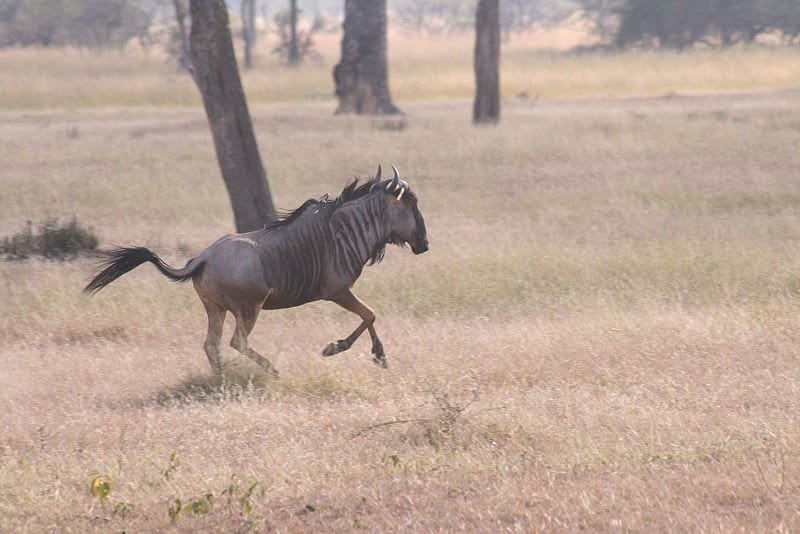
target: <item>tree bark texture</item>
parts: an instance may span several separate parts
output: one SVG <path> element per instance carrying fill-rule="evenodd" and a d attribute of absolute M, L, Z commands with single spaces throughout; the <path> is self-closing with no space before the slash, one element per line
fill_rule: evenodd
<path fill-rule="evenodd" d="M 388 78 L 386 0 L 345 0 L 344 34 L 342 39 L 340 63 L 335 66 L 333 73 L 336 94 L 339 102 L 336 113 L 379 114 L 401 113 L 393 102 L 390 94 Z"/>
<path fill-rule="evenodd" d="M 479 0 L 476 15 L 476 36 L 474 65 L 476 80 L 476 91 L 473 110 L 473 123 L 494 123 L 499 121 L 500 117 L 499 58 L 500 54 L 499 0 Z"/>
<path fill-rule="evenodd" d="M 190 40 L 194 79 L 201 93 L 212 133 L 219 165 L 232 205 L 237 233 L 259 229 L 276 217 L 264 168 L 259 153 L 236 61 L 226 8 L 224 0 L 191 0 L 190 9 L 192 22 Z"/>

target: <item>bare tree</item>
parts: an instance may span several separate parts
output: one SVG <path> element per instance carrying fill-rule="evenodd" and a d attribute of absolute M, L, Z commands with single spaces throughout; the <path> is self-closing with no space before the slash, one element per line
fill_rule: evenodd
<path fill-rule="evenodd" d="M 335 90 L 339 103 L 336 113 L 381 114 L 391 114 L 401 112 L 393 103 L 390 93 L 388 80 L 386 0 L 345 0 L 344 31 L 341 48 L 341 59 L 333 71 Z"/>
<path fill-rule="evenodd" d="M 276 217 L 268 185 L 266 173 L 262 164 L 237 66 L 229 24 L 227 9 L 224 0 L 190 0 L 191 24 L 190 42 L 194 79 L 201 93 L 214 140 L 218 163 L 232 204 L 237 232 L 244 232 L 259 229 Z"/>
<path fill-rule="evenodd" d="M 476 92 L 473 110 L 473 123 L 494 123 L 499 121 L 500 117 L 499 58 L 500 54 L 499 0 L 479 0 L 476 13 L 476 35 L 474 65 L 476 80 Z"/>
<path fill-rule="evenodd" d="M 310 25 L 304 29 L 300 29 L 297 24 L 292 25 L 290 10 L 277 13 L 273 19 L 278 42 L 271 52 L 279 55 L 287 65 L 296 65 L 307 59 L 314 59 L 322 63 L 323 59 L 316 49 L 314 41 L 314 36 L 326 28 L 326 18 L 321 14 L 317 14 Z"/>
<path fill-rule="evenodd" d="M 298 15 L 297 0 L 290 0 L 289 4 L 289 29 L 290 33 L 288 53 L 288 65 L 297 65 L 300 61 L 297 32 L 297 19 Z"/>
<path fill-rule="evenodd" d="M 256 19 L 255 0 L 241 0 L 240 9 L 241 7 L 242 31 L 242 35 L 244 43 L 244 53 L 243 64 L 245 69 L 252 69 L 252 49 L 256 41 Z"/>
<path fill-rule="evenodd" d="M 261 0 L 258 4 L 258 9 L 264 22 L 264 30 L 265 34 L 269 34 L 269 9 L 271 2 L 267 0 Z"/>

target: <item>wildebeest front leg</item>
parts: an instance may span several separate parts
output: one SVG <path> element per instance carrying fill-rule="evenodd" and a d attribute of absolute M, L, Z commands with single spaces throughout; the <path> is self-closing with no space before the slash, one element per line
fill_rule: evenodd
<path fill-rule="evenodd" d="M 375 315 L 373 311 L 349 290 L 330 299 L 344 308 L 360 316 L 363 322 L 346 338 L 328 344 L 322 352 L 323 356 L 331 356 L 349 349 L 365 330 L 369 331 L 372 341 L 373 361 L 377 364 L 387 368 L 387 364 L 382 344 L 379 339 L 374 327 Z"/>

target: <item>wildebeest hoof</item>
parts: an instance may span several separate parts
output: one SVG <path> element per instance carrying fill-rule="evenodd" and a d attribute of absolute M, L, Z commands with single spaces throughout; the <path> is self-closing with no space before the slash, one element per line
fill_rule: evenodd
<path fill-rule="evenodd" d="M 346 340 L 337 340 L 339 341 L 329 343 L 322 352 L 322 355 L 327 357 L 334 355 L 343 351 L 347 350 L 349 347 Z"/>
<path fill-rule="evenodd" d="M 384 368 L 388 368 L 388 366 L 382 344 L 377 338 L 373 343 L 372 351 L 373 355 L 373 362 L 380 366 Z"/>

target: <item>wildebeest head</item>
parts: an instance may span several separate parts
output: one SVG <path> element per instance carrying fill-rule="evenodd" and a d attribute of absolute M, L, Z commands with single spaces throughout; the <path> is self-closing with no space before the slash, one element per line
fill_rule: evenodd
<path fill-rule="evenodd" d="M 428 251 L 428 242 L 424 219 L 419 209 L 416 196 L 405 180 L 400 179 L 399 172 L 393 164 L 393 178 L 384 182 L 377 181 L 376 187 L 381 187 L 386 195 L 387 207 L 387 220 L 390 232 L 390 243 L 401 245 L 408 243 L 415 254 L 420 254 Z M 380 180 L 380 166 L 374 180 Z"/>

